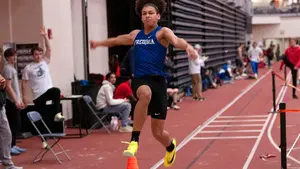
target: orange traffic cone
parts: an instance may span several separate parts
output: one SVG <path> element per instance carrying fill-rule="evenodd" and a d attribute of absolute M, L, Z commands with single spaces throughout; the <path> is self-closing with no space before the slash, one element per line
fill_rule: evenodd
<path fill-rule="evenodd" d="M 139 169 L 136 157 L 129 157 L 128 160 L 127 165 L 127 169 Z"/>

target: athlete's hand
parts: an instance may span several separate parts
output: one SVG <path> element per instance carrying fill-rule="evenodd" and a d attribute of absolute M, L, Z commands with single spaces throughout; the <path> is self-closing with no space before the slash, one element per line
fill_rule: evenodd
<path fill-rule="evenodd" d="M 198 54 L 196 50 L 190 45 L 186 48 L 186 51 L 189 57 L 193 59 L 194 60 L 198 58 Z"/>

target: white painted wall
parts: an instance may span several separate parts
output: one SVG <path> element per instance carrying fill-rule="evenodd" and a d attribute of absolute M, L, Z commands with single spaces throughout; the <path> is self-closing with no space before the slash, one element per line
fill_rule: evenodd
<path fill-rule="evenodd" d="M 73 41 L 73 45 L 74 65 L 74 72 L 77 79 L 84 79 L 84 58 L 83 51 L 84 53 L 83 46 L 83 31 L 82 12 L 82 7 L 81 0 L 73 0 L 71 1 L 72 17 L 72 25 Z"/>
<path fill-rule="evenodd" d="M 92 40 L 104 40 L 108 38 L 107 23 L 106 0 L 88 0 L 88 20 L 89 39 Z M 104 47 L 103 48 L 99 48 L 95 50 L 89 50 L 90 54 L 89 59 L 90 69 L 90 73 L 100 73 L 105 75 L 109 71 L 108 66 L 108 48 Z"/>
<path fill-rule="evenodd" d="M 10 37 L 9 20 L 9 9 L 8 11 L 9 4 L 9 0 L 0 0 L 0 45 L 1 45 L 0 47 L 2 47 L 3 42 L 8 42 L 10 41 Z"/>
<path fill-rule="evenodd" d="M 253 25 L 253 40 L 257 41 L 261 41 L 262 39 L 279 38 L 299 37 L 300 37 L 300 24 L 298 24 L 296 23 L 300 23 L 300 17 L 281 17 L 280 24 L 266 25 Z"/>
<path fill-rule="evenodd" d="M 62 92 L 62 94 L 67 95 L 71 95 L 71 82 L 73 81 L 74 71 L 74 65 L 73 44 L 72 21 L 71 4 L 71 0 L 42 0 L 43 18 L 43 23 L 47 28 L 51 28 L 53 32 L 53 39 L 51 40 L 52 52 L 52 59 L 50 65 L 50 69 L 53 81 L 54 86 L 59 87 Z M 70 102 L 66 102 L 62 104 L 63 106 L 63 113 L 69 118 L 71 117 L 72 111 Z M 55 12 L 53 11 L 55 8 Z"/>

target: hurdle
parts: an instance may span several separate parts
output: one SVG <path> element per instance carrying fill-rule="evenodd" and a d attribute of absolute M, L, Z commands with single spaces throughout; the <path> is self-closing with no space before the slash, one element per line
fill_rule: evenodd
<path fill-rule="evenodd" d="M 295 141 L 290 149 L 288 153 L 287 152 L 287 146 L 286 139 L 287 141 L 286 130 L 286 113 L 300 113 L 300 109 L 286 109 L 286 103 L 282 102 L 279 104 L 279 108 L 278 113 L 280 113 L 280 146 L 279 146 L 281 150 L 281 169 L 287 169 L 287 156 L 289 155 L 296 144 L 300 137 L 300 135 L 299 133 Z"/>
<path fill-rule="evenodd" d="M 286 82 L 287 78 L 287 69 L 285 64 L 284 67 L 284 78 L 282 78 L 273 71 L 272 72 L 272 94 L 273 108 L 273 112 L 270 113 L 276 113 L 276 106 L 277 108 L 276 103 L 276 83 L 275 76 L 279 77 L 280 79 Z"/>
<path fill-rule="evenodd" d="M 276 77 L 283 81 L 285 86 L 286 86 L 296 89 L 299 93 L 300 91 L 300 89 L 294 86 L 288 82 L 287 81 L 287 69 L 285 65 L 284 68 L 284 78 L 279 75 L 273 71 L 272 72 L 272 95 L 273 107 L 273 111 L 270 113 L 276 113 L 277 110 L 276 109 L 277 105 L 276 100 Z"/>

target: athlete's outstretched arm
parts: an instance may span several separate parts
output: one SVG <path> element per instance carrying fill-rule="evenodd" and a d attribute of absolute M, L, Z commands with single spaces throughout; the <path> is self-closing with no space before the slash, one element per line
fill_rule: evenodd
<path fill-rule="evenodd" d="M 194 59 L 196 59 L 198 57 L 198 53 L 196 51 L 193 47 L 194 46 L 192 46 L 183 39 L 176 36 L 173 32 L 173 31 L 168 28 L 164 27 L 163 30 L 163 35 L 165 39 L 169 41 L 169 43 L 170 43 L 177 48 L 179 48 L 185 50 L 186 50 L 186 51 L 188 55 L 189 56 Z"/>
<path fill-rule="evenodd" d="M 135 30 L 131 32 L 132 33 L 117 36 L 117 37 L 110 38 L 106 40 L 102 41 L 97 41 L 91 40 L 90 43 L 90 47 L 93 49 L 103 46 L 108 47 L 118 46 L 125 45 L 133 45 L 134 41 L 135 38 L 139 31 L 140 30 Z"/>

